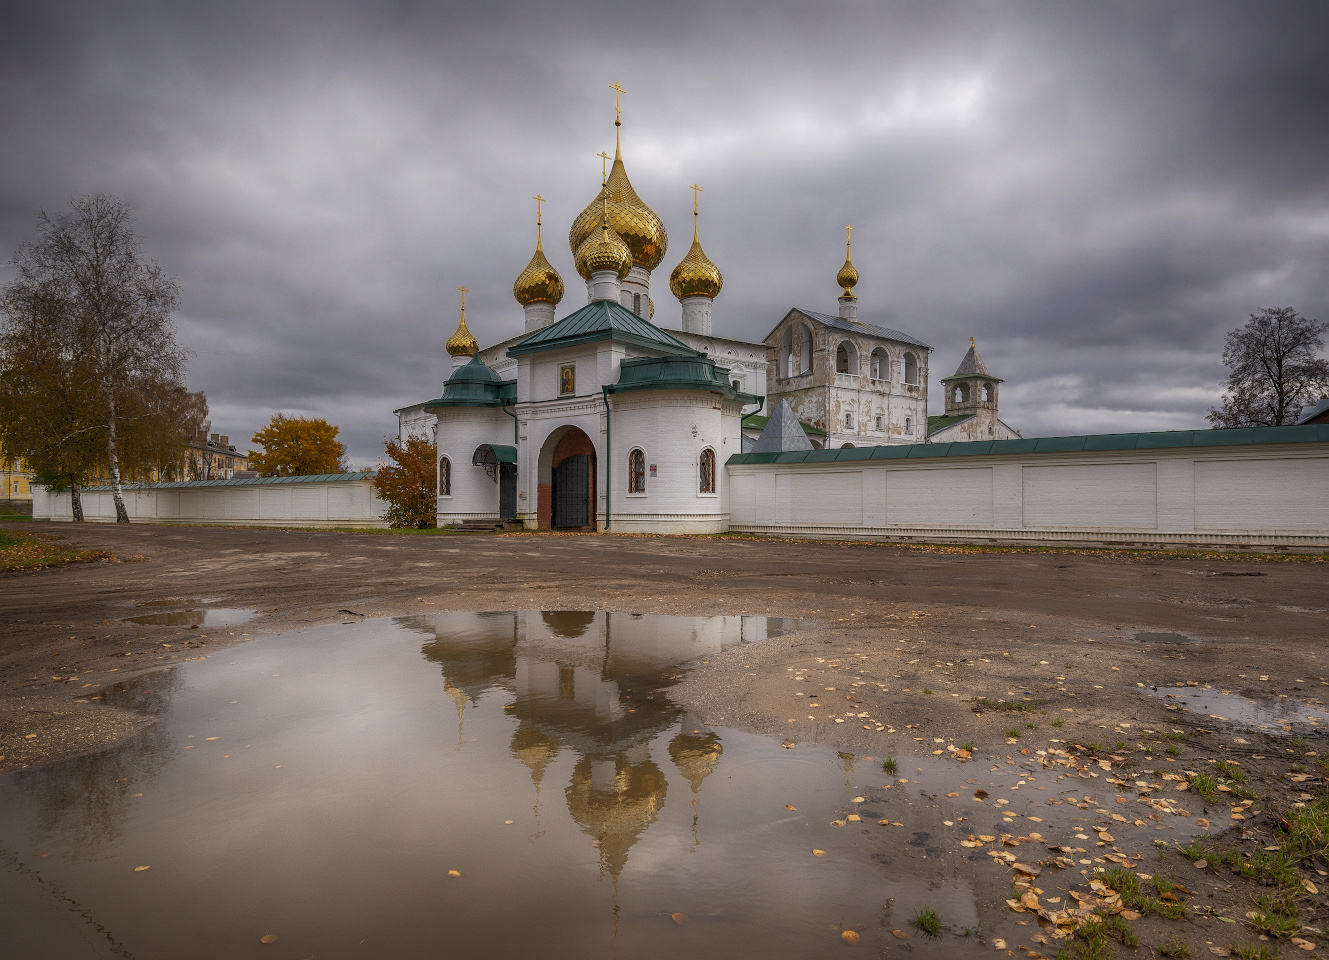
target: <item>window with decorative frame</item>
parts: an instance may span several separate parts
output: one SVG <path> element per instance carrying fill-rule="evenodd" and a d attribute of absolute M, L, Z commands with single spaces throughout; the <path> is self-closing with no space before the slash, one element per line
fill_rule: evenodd
<path fill-rule="evenodd" d="M 844 417 L 844 429 L 854 429 L 854 416 L 852 412 L 845 412 Z"/>
<path fill-rule="evenodd" d="M 716 461 L 714 449 L 706 448 L 701 452 L 699 460 L 699 493 L 706 494 L 714 494 L 716 490 Z"/>
<path fill-rule="evenodd" d="M 439 460 L 438 475 L 438 488 L 439 496 L 451 496 L 451 465 L 450 458 L 446 456 L 442 456 Z"/>
<path fill-rule="evenodd" d="M 628 459 L 628 494 L 644 494 L 646 490 L 646 468 L 644 451 L 639 448 L 634 448 L 630 453 Z"/>

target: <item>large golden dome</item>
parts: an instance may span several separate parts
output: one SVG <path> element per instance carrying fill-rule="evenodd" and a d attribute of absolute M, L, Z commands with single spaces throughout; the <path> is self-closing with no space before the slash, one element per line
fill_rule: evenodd
<path fill-rule="evenodd" d="M 720 270 L 705 254 L 700 244 L 697 232 L 694 226 L 694 239 L 690 249 L 681 262 L 675 267 L 670 276 L 669 287 L 674 296 L 680 300 L 686 297 L 699 296 L 713 298 L 722 290 L 723 280 Z"/>
<path fill-rule="evenodd" d="M 556 306 L 564 296 L 564 284 L 559 274 L 551 265 L 543 252 L 541 242 L 538 237 L 536 249 L 529 263 L 514 282 L 513 291 L 514 297 L 523 307 L 536 302 L 547 302 Z"/>
<path fill-rule="evenodd" d="M 587 239 L 595 233 L 601 218 L 604 199 L 608 199 L 609 225 L 631 252 L 632 262 L 650 271 L 655 270 L 663 260 L 667 251 L 668 237 L 662 220 L 638 196 L 627 177 L 620 152 L 616 147 L 616 154 L 608 179 L 595 199 L 575 218 L 569 233 L 569 244 L 574 256 Z"/>
<path fill-rule="evenodd" d="M 574 263 L 578 273 L 583 279 L 589 280 L 594 271 L 614 270 L 620 280 L 626 277 L 633 263 L 632 254 L 629 248 L 608 223 L 602 200 L 602 212 L 597 231 L 587 235 L 583 242 L 575 249 Z"/>

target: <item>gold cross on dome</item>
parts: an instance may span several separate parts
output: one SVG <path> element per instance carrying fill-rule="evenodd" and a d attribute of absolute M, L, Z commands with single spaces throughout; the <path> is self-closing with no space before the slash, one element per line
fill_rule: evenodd
<path fill-rule="evenodd" d="M 606 182 L 607 174 L 607 164 L 610 158 L 606 152 L 602 151 L 596 155 L 602 159 L 602 185 Z"/>
<path fill-rule="evenodd" d="M 456 289 L 460 292 L 461 310 L 464 315 L 466 293 L 470 291 L 465 286 L 460 286 Z"/>
<path fill-rule="evenodd" d="M 540 224 L 542 217 L 542 204 L 547 201 L 541 195 L 537 194 L 532 197 L 537 203 L 537 224 Z"/>
<path fill-rule="evenodd" d="M 853 229 L 851 225 L 846 225 L 847 237 L 847 246 L 851 243 L 852 235 L 852 229 Z"/>
<path fill-rule="evenodd" d="M 626 92 L 617 81 L 609 86 L 616 92 L 615 94 L 616 126 L 620 123 L 621 119 L 620 102 L 620 95 Z"/>
<path fill-rule="evenodd" d="M 689 187 L 694 191 L 694 216 L 698 215 L 699 194 L 703 189 L 695 183 Z"/>

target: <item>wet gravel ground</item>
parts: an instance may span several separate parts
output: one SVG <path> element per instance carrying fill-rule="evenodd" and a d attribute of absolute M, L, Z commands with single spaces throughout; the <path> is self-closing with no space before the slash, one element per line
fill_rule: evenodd
<path fill-rule="evenodd" d="M 1109 844 L 1085 829 L 1111 826 L 1111 813 L 1178 794 L 1178 782 L 1227 760 L 1241 764 L 1253 802 L 1187 803 L 1187 824 L 1239 844 L 1269 843 L 1284 812 L 1319 795 L 1328 743 L 1317 721 L 1255 729 L 1183 706 L 1196 699 L 1161 696 L 1162 688 L 1317 706 L 1329 693 L 1325 646 L 1329 593 L 1324 558 L 1162 554 L 1076 550 L 977 551 L 958 548 L 745 539 L 545 535 L 408 536 L 198 527 L 23 524 L 122 559 L 0 577 L 0 772 L 111 744 L 143 721 L 99 704 L 101 685 L 258 637 L 316 624 L 453 609 L 591 609 L 691 615 L 748 613 L 816 621 L 800 632 L 729 651 L 695 667 L 671 693 L 710 722 L 771 734 L 790 746 L 824 744 L 855 758 L 894 759 L 902 776 L 922 763 L 953 765 L 954 776 L 935 774 L 931 796 L 961 796 L 954 817 L 986 817 L 984 837 L 1009 823 L 1014 855 L 1077 861 L 1066 876 L 1083 883 L 1113 850 L 1142 872 L 1182 876 L 1192 893 L 1185 934 L 1196 953 L 1256 935 L 1240 923 L 1257 893 L 1233 871 L 1155 852 L 1147 817 Z M 971 794 L 1004 771 L 1061 755 L 1076 759 L 1061 775 L 1081 778 L 1086 816 L 1083 840 L 1043 831 L 978 810 Z M 993 886 L 983 908 L 994 923 L 1015 878 L 999 840 L 947 852 Z M 145 613 L 222 607 L 253 611 L 253 619 L 216 626 L 129 623 Z M 1053 955 L 1034 919 L 1020 918 L 1030 929 L 1024 954 Z M 1329 903 L 1317 894 L 1303 911 L 1312 929 Z M 1140 929 L 1161 938 L 1175 923 L 1145 916 Z M 951 819 L 952 846 L 970 834 L 968 820 Z M 1135 639 L 1140 632 L 1179 635 L 1181 642 Z M 1064 843 L 1086 848 L 1087 856 L 1044 849 Z M 1038 877 L 1039 897 L 1057 897 L 1047 877 Z M 881 789 L 900 789 L 883 770 Z"/>

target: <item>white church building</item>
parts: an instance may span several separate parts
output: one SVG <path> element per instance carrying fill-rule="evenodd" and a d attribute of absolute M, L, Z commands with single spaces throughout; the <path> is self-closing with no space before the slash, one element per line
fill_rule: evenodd
<path fill-rule="evenodd" d="M 859 278 L 848 251 L 835 281 L 841 292 L 836 315 L 792 309 L 761 343 L 714 334 L 712 309 L 724 282 L 720 271 L 702 250 L 695 218 L 691 247 L 669 275 L 669 289 L 681 306 L 681 322 L 673 329 L 655 324 L 651 282 L 668 252 L 668 234 L 659 216 L 641 200 L 628 179 L 620 145 L 598 195 L 573 222 L 568 237 L 576 268 L 586 286 L 586 305 L 558 317 L 565 284 L 543 252 L 538 222 L 536 251 L 512 288 L 526 318 L 521 335 L 483 349 L 466 326 L 464 292 L 459 327 L 446 345 L 454 365 L 439 397 L 396 410 L 400 435 L 434 439 L 439 455 L 438 524 L 513 522 L 530 529 L 595 529 L 620 531 L 706 533 L 730 529 L 725 463 L 751 449 L 777 402 L 788 401 L 816 449 L 923 442 L 928 439 L 927 360 L 932 348 L 909 334 L 859 321 L 853 288 Z M 994 395 L 983 427 L 996 424 Z M 1002 437 L 1019 436 L 1002 425 Z"/>

